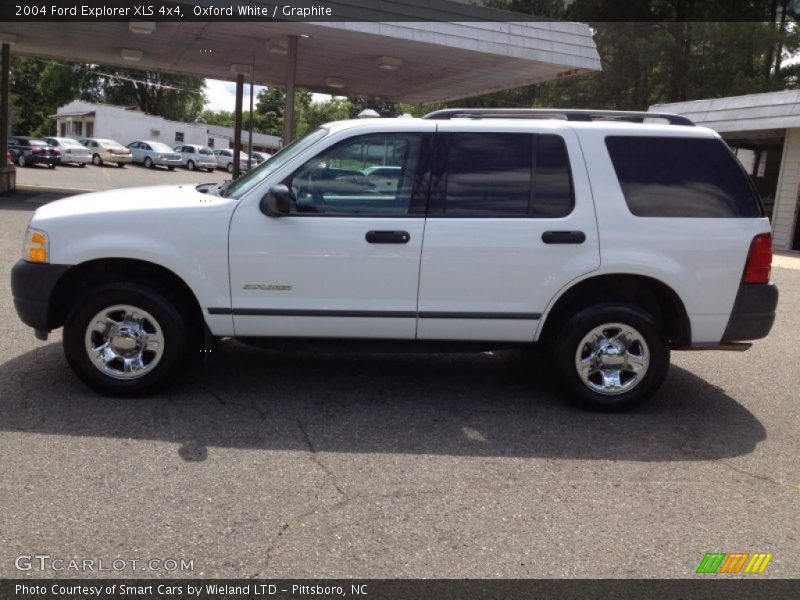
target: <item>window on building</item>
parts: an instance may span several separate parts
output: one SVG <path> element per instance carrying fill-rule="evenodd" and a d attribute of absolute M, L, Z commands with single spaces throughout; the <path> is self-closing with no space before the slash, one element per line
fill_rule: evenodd
<path fill-rule="evenodd" d="M 80 121 L 70 121 L 70 135 L 79 136 L 83 136 L 83 123 Z"/>
<path fill-rule="evenodd" d="M 182 132 L 175 132 L 175 142 L 184 142 L 184 133 Z"/>

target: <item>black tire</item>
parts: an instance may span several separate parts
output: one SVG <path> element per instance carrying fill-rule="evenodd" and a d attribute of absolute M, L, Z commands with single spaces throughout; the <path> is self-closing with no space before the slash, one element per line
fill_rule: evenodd
<path fill-rule="evenodd" d="M 194 161 L 190 160 L 187 163 L 187 169 L 191 171 L 194 171 L 196 167 Z"/>
<path fill-rule="evenodd" d="M 170 299 L 167 293 L 145 284 L 126 282 L 102 284 L 86 294 L 74 304 L 67 317 L 63 333 L 63 347 L 68 363 L 82 381 L 96 391 L 106 395 L 122 397 L 143 396 L 153 394 L 173 381 L 187 361 L 192 338 L 189 325 L 190 321 L 177 303 Z M 91 359 L 85 344 L 85 337 L 90 324 L 99 312 L 117 305 L 129 305 L 150 314 L 155 320 L 163 336 L 162 352 L 158 361 L 150 371 L 132 379 L 119 379 L 100 370 Z"/>
<path fill-rule="evenodd" d="M 79 163 L 79 167 L 81 168 L 85 168 L 86 167 L 86 163 Z"/>
<path fill-rule="evenodd" d="M 175 167 L 173 166 L 168 166 L 168 170 L 170 171 L 174 171 L 175 169 Z"/>
<path fill-rule="evenodd" d="M 92 158 L 92 163 L 96 166 L 102 166 L 103 162 L 99 154 L 94 154 Z"/>
<path fill-rule="evenodd" d="M 211 173 L 215 171 L 215 168 L 208 168 L 206 169 L 208 173 Z"/>
<path fill-rule="evenodd" d="M 611 303 L 592 306 L 580 311 L 570 318 L 559 328 L 555 338 L 554 358 L 565 385 L 561 388 L 569 401 L 585 409 L 607 412 L 628 410 L 648 400 L 662 384 L 668 371 L 670 360 L 670 351 L 661 328 L 653 317 L 642 309 L 626 304 Z M 577 367 L 579 349 L 587 359 L 591 356 L 591 344 L 582 344 L 584 338 L 595 329 L 614 324 L 619 324 L 631 328 L 646 343 L 634 342 L 629 349 L 633 355 L 647 356 L 648 364 L 642 377 L 623 366 L 620 372 L 620 380 L 623 386 L 630 384 L 630 388 L 617 391 L 610 390 L 602 393 L 595 390 L 602 387 L 603 376 L 600 371 L 587 376 L 589 383 L 585 383 Z M 604 335 L 614 336 L 614 326 L 604 330 Z M 619 358 L 605 354 L 604 360 L 615 361 Z M 612 354 L 621 350 L 615 347 L 609 350 Z"/>
<path fill-rule="evenodd" d="M 18 156 L 17 161 L 17 165 L 20 167 L 26 167 L 27 165 L 27 160 L 24 154 L 20 153 Z"/>
<path fill-rule="evenodd" d="M 227 165 L 226 169 L 228 173 L 233 173 L 234 168 L 233 167 L 233 163 L 231 162 Z"/>
<path fill-rule="evenodd" d="M 56 166 L 57 165 L 50 163 L 52 164 L 48 164 L 48 168 L 50 169 L 54 169 Z"/>
<path fill-rule="evenodd" d="M 119 162 L 121 163 L 117 163 L 118 168 L 125 168 L 126 164 L 126 163 Z"/>
<path fill-rule="evenodd" d="M 152 169 L 156 168 L 151 158 L 149 157 L 145 157 L 144 162 L 144 166 L 147 168 Z"/>

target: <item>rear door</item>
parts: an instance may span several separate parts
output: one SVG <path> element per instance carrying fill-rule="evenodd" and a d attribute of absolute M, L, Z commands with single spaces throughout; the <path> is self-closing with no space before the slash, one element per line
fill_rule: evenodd
<path fill-rule="evenodd" d="M 532 341 L 539 321 L 551 298 L 570 281 L 600 267 L 596 219 L 591 192 L 577 137 L 568 126 L 552 123 L 520 126 L 519 122 L 503 122 L 491 127 L 485 122 L 455 121 L 439 123 L 420 277 L 418 339 L 453 340 Z"/>

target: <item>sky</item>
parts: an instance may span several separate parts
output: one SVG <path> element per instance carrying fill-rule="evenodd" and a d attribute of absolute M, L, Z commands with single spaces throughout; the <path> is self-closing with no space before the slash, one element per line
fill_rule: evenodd
<path fill-rule="evenodd" d="M 205 106 L 206 110 L 219 111 L 233 111 L 235 107 L 235 90 L 236 86 L 234 82 L 230 82 L 211 79 L 205 79 L 207 102 Z M 243 108 L 245 111 L 249 110 L 249 101 L 250 87 L 247 82 L 244 87 Z M 313 94 L 313 102 L 323 101 L 331 97 L 324 94 Z M 254 106 L 257 102 L 257 96 L 259 92 L 265 86 L 254 85 Z"/>

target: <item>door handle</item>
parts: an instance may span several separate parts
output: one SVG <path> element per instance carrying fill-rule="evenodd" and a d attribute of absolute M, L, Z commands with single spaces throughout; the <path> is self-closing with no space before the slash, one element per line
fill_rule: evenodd
<path fill-rule="evenodd" d="M 410 234 L 405 231 L 381 231 L 373 230 L 366 233 L 365 238 L 368 243 L 375 244 L 407 244 L 410 240 Z"/>
<path fill-rule="evenodd" d="M 545 231 L 541 237 L 542 241 L 546 244 L 582 244 L 586 239 L 585 233 L 581 231 Z"/>

